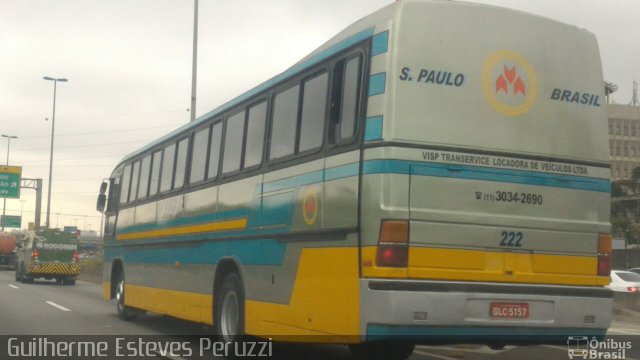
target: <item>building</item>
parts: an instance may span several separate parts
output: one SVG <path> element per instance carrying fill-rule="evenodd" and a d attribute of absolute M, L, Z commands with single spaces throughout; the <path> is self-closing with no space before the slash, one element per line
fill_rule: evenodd
<path fill-rule="evenodd" d="M 627 105 L 608 104 L 608 120 L 610 144 L 611 172 L 611 176 L 613 181 L 630 179 L 633 169 L 640 166 L 640 107 Z"/>

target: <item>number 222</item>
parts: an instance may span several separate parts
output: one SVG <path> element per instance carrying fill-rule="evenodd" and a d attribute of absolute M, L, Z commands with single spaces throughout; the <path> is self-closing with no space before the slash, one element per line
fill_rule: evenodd
<path fill-rule="evenodd" d="M 502 232 L 501 233 L 501 239 L 500 246 L 513 247 L 521 247 L 521 242 L 523 238 L 523 234 L 522 232 L 504 231 Z"/>

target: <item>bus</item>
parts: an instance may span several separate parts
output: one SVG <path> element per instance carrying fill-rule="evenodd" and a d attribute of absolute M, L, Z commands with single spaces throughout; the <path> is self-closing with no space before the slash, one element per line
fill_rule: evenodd
<path fill-rule="evenodd" d="M 483 342 L 494 345 L 547 341 L 549 337 L 596 336 L 605 334 L 612 317 L 612 293 L 603 287 L 609 283 L 611 250 L 609 150 L 603 76 L 596 38 L 588 31 L 542 17 L 497 7 L 450 1 L 400 0 L 354 23 L 286 71 L 125 157 L 102 185 L 97 207 L 106 214 L 104 250 L 104 298 L 116 299 L 118 314 L 126 320 L 145 310 L 212 325 L 225 341 L 235 341 L 243 334 L 278 339 L 350 344 L 354 353 L 402 359 L 408 356 L 417 342 Z"/>

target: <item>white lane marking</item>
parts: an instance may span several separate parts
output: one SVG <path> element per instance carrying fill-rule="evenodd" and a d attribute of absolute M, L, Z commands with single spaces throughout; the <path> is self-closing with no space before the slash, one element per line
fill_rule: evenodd
<path fill-rule="evenodd" d="M 19 289 L 19 287 L 9 284 L 8 285 L 8 286 L 15 289 Z"/>
<path fill-rule="evenodd" d="M 636 329 L 615 329 L 611 328 L 610 327 L 609 332 L 614 333 L 629 334 L 636 335 L 640 334 L 640 330 Z"/>
<path fill-rule="evenodd" d="M 71 311 L 71 310 L 55 303 L 51 301 L 46 301 L 46 303 L 63 311 Z"/>
<path fill-rule="evenodd" d="M 493 350 L 486 346 L 482 345 L 477 347 L 472 348 L 468 347 L 460 347 L 438 346 L 419 346 L 418 349 L 435 350 L 442 350 L 454 352 L 464 352 L 480 354 L 496 354 L 510 350 L 516 346 L 505 346 L 504 349 L 497 350 Z"/>
<path fill-rule="evenodd" d="M 154 354 L 161 358 L 163 358 L 171 360 L 188 360 L 188 359 L 180 357 L 169 355 L 171 354 L 164 354 L 164 355 L 159 352 L 155 351 Z"/>
<path fill-rule="evenodd" d="M 567 351 L 568 348 L 566 346 L 550 345 L 541 345 L 541 346 L 546 348 L 558 350 L 563 351 Z"/>
<path fill-rule="evenodd" d="M 445 360 L 459 360 L 459 358 L 450 357 L 442 355 L 432 353 L 419 350 L 414 350 L 414 354 L 415 353 L 426 356 L 440 359 Z"/>

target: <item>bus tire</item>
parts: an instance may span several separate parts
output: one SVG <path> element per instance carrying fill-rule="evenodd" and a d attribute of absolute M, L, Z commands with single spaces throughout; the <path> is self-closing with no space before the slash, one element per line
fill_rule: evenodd
<path fill-rule="evenodd" d="M 76 281 L 77 280 L 73 277 L 63 278 L 62 283 L 64 285 L 71 285 L 71 286 L 75 285 Z"/>
<path fill-rule="evenodd" d="M 137 312 L 133 309 L 125 305 L 125 283 L 124 274 L 121 272 L 119 272 L 116 281 L 116 295 L 115 293 L 117 313 L 120 319 L 127 321 L 135 320 L 137 317 Z"/>
<path fill-rule="evenodd" d="M 410 357 L 414 350 L 415 344 L 409 342 L 393 341 L 381 341 L 379 342 L 369 342 L 349 345 L 352 358 L 359 360 L 404 360 Z"/>
<path fill-rule="evenodd" d="M 225 277 L 219 292 L 219 297 L 216 293 L 216 298 L 220 300 L 214 302 L 215 314 L 215 326 L 216 332 L 223 342 L 236 342 L 240 340 L 244 334 L 244 296 L 242 284 L 239 276 L 235 273 L 230 273 Z"/>

